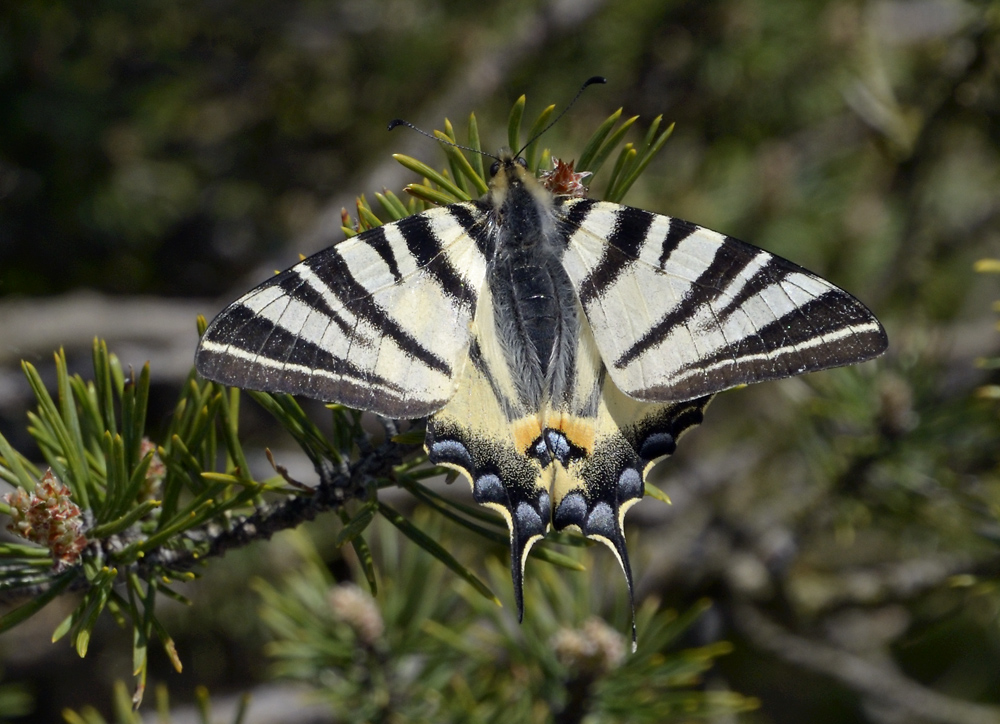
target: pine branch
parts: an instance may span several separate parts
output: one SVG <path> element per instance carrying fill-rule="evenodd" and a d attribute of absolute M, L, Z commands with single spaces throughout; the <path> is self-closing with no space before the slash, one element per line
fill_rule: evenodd
<path fill-rule="evenodd" d="M 275 534 L 313 520 L 320 514 L 341 508 L 351 500 L 363 499 L 377 479 L 388 477 L 410 449 L 390 441 L 370 450 L 358 460 L 350 465 L 348 473 L 322 474 L 320 483 L 307 494 L 291 495 L 282 500 L 259 505 L 253 514 L 232 516 L 224 521 L 212 521 L 204 526 L 183 532 L 167 543 L 148 552 L 137 562 L 117 569 L 120 578 L 136 575 L 143 579 L 166 572 L 178 574 L 201 565 L 209 558 L 220 557 L 230 550 L 241 548 L 257 541 L 270 539 Z M 60 579 L 59 575 L 47 574 L 47 581 L 0 591 L 0 603 L 8 604 L 46 594 Z M 90 545 L 100 549 L 96 557 L 107 558 L 123 545 L 121 539 L 114 537 L 105 540 L 95 541 Z M 89 589 L 92 584 L 80 570 L 71 583 L 60 590 L 66 592 Z"/>
<path fill-rule="evenodd" d="M 349 472 L 331 476 L 325 471 L 320 474 L 321 481 L 312 494 L 292 495 L 281 501 L 262 505 L 251 515 L 232 517 L 223 530 L 217 523 L 200 531 L 192 531 L 184 534 L 185 538 L 201 547 L 197 555 L 188 550 L 178 550 L 176 546 L 162 547 L 146 555 L 136 571 L 142 575 L 164 568 L 179 571 L 187 570 L 199 564 L 207 557 L 218 557 L 233 549 L 242 547 L 259 540 L 267 540 L 280 531 L 291 529 L 303 523 L 314 520 L 319 514 L 341 508 L 351 499 L 364 499 L 375 480 L 388 477 L 410 449 L 389 441 L 369 451 L 349 467 Z"/>

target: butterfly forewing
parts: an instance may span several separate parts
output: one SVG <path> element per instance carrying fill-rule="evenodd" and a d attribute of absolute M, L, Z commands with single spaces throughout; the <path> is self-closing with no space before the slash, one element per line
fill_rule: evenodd
<path fill-rule="evenodd" d="M 487 264 L 469 231 L 483 215 L 474 203 L 437 209 L 365 232 L 313 256 L 261 285 L 228 307 L 208 328 L 198 351 L 197 366 L 203 376 L 235 386 L 296 394 L 337 402 L 395 418 L 423 417 L 443 407 L 455 392 L 456 377 L 467 357 L 469 329 Z"/>
<path fill-rule="evenodd" d="M 846 292 L 790 262 L 735 239 L 678 219 L 615 204 L 567 199 L 562 205 L 570 224 L 564 264 L 577 289 L 608 372 L 621 390 L 637 399 L 667 401 L 692 399 L 743 384 L 772 380 L 870 359 L 882 353 L 888 344 L 882 327 L 866 307 Z"/>

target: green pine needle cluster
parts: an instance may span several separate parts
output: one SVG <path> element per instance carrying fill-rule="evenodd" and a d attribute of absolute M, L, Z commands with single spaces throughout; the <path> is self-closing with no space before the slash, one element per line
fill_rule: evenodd
<path fill-rule="evenodd" d="M 450 120 L 445 120 L 445 130 L 433 132 L 447 158 L 448 168 L 440 171 L 410 156 L 394 153 L 393 158 L 406 168 L 421 177 L 424 181 L 407 185 L 404 190 L 411 196 L 407 204 L 389 190 L 374 194 L 384 217 L 380 216 L 363 195 L 356 200 L 357 219 L 352 222 L 345 212 L 343 230 L 347 236 L 417 213 L 433 206 L 449 204 L 481 197 L 488 191 L 488 176 L 483 165 L 484 154 L 491 156 L 493 151 L 486 151 L 481 144 L 478 123 L 474 113 L 469 116 L 467 137 L 460 140 Z M 620 202 L 673 132 L 673 123 L 661 132 L 662 116 L 656 116 L 640 144 L 626 143 L 620 149 L 602 197 L 605 201 Z M 623 109 L 619 109 L 601 123 L 586 143 L 573 169 L 578 173 L 597 174 L 622 142 L 626 133 L 638 119 L 637 115 L 620 122 Z M 528 171 L 536 175 L 550 167 L 553 156 L 548 148 L 539 150 L 539 135 L 550 122 L 555 106 L 551 105 L 543 110 L 529 128 L 526 138 L 533 139 L 523 151 Z M 508 140 L 511 149 L 521 149 L 521 127 L 526 99 L 522 95 L 514 104 L 508 121 Z M 468 156 L 460 145 L 472 150 Z"/>
<path fill-rule="evenodd" d="M 683 722 L 752 710 L 757 701 L 732 692 L 697 690 L 714 661 L 731 649 L 727 643 L 679 649 L 679 638 L 710 605 L 704 600 L 682 614 L 658 608 L 657 602 L 648 598 L 637 611 L 639 637 L 637 653 L 629 654 L 626 632 L 630 611 L 623 591 L 616 595 L 608 623 L 593 616 L 599 605 L 591 575 L 562 576 L 550 567 L 535 567 L 526 583 L 526 594 L 531 600 L 531 614 L 518 626 L 508 593 L 503 608 L 492 605 L 469 586 L 452 579 L 418 547 L 396 545 L 390 526 L 379 525 L 375 531 L 380 569 L 388 578 L 377 600 L 352 584 L 338 584 L 306 536 L 294 536 L 302 564 L 280 584 L 256 583 L 263 600 L 261 616 L 274 637 L 269 647 L 277 675 L 311 684 L 333 705 L 345 722 L 406 722 L 513 721 L 526 722 L 579 721 L 584 711 L 592 722 Z M 601 577 L 612 574 L 613 560 L 594 561 L 585 549 L 577 548 L 571 557 Z M 486 559 L 486 577 L 502 592 L 510 570 L 496 557 Z M 453 540 L 447 529 L 426 514 L 417 517 L 422 529 Z"/>

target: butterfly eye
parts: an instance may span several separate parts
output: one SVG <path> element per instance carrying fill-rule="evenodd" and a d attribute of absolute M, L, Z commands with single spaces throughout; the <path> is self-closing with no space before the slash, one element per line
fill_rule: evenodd
<path fill-rule="evenodd" d="M 490 168 L 490 176 L 492 177 L 496 175 L 499 171 L 500 165 L 500 161 L 495 161 Z"/>
<path fill-rule="evenodd" d="M 524 168 L 527 168 L 527 164 L 526 160 L 522 157 L 517 157 L 514 161 Z"/>

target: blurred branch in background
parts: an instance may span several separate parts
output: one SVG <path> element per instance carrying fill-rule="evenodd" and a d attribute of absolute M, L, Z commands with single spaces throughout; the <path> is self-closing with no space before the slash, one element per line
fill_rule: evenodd
<path fill-rule="evenodd" d="M 1000 707 L 979 706 L 942 695 L 917 684 L 897 670 L 885 652 L 878 652 L 878 645 L 882 627 L 867 630 L 868 636 L 875 635 L 875 639 L 862 642 L 871 653 L 882 653 L 875 661 L 842 648 L 836 648 L 825 643 L 793 635 L 771 621 L 752 606 L 744 604 L 735 609 L 735 622 L 739 631 L 757 646 L 792 664 L 826 675 L 867 697 L 875 716 L 955 724 L 996 724 L 1000 719 Z"/>
<path fill-rule="evenodd" d="M 158 297 L 132 297 L 112 296 L 90 291 L 77 292 L 48 298 L 0 298 L 0 337 L 5 341 L 0 353 L 0 363 L 9 368 L 22 359 L 47 362 L 53 350 L 64 347 L 75 352 L 87 351 L 88 356 L 95 337 L 105 339 L 127 362 L 137 366 L 149 360 L 155 366 L 160 382 L 180 383 L 190 372 L 197 337 L 196 318 L 219 304 L 215 301 L 189 300 L 169 300 Z"/>

